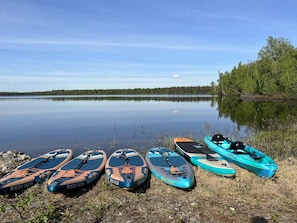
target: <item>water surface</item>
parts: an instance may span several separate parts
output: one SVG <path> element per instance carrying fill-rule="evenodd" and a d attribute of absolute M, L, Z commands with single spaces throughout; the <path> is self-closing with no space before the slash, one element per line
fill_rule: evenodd
<path fill-rule="evenodd" d="M 101 96 L 91 97 L 87 96 L 47 97 L 37 97 L 0 97 L 0 152 L 12 149 L 24 152 L 35 156 L 57 148 L 66 147 L 74 149 L 75 155 L 86 149 L 95 148 L 100 148 L 110 151 L 116 148 L 129 147 L 142 150 L 158 145 L 166 138 L 176 136 L 191 136 L 197 139 L 203 139 L 204 135 L 218 131 L 223 132 L 237 130 L 244 131 L 245 126 L 239 126 L 227 117 L 219 116 L 219 113 L 216 100 L 207 96 L 169 96 L 145 96 L 133 97 L 129 96 L 121 97 Z"/>

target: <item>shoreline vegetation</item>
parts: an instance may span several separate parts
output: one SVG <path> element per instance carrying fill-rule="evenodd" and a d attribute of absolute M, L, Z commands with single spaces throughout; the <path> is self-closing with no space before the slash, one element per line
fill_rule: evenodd
<path fill-rule="evenodd" d="M 48 96 L 53 95 L 51 96 L 58 95 L 60 96 L 65 95 L 210 95 L 214 94 L 213 87 L 209 86 L 194 86 L 190 87 L 178 87 L 156 88 L 145 88 L 123 89 L 97 89 L 89 90 L 85 89 L 81 90 L 75 89 L 77 90 L 55 90 L 47 91 L 25 92 L 0 92 L 0 96 Z"/>
<path fill-rule="evenodd" d="M 155 97 L 163 98 L 170 97 L 179 97 L 177 98 L 186 97 L 192 98 L 203 96 L 218 96 L 223 99 L 227 97 L 235 97 L 244 101 L 276 101 L 293 100 L 297 100 L 297 97 L 287 97 L 283 95 L 272 95 L 250 94 L 245 94 L 235 95 L 233 94 L 227 95 L 216 92 L 216 87 L 212 86 L 197 86 L 195 87 L 181 87 L 159 88 L 151 88 L 119 89 L 109 89 L 101 90 L 103 89 L 87 90 L 55 90 L 47 91 L 25 92 L 0 92 L 0 97 L 19 96 L 50 96 L 65 97 L 69 96 L 90 97 L 115 97 L 119 98 L 128 97 L 144 97 L 148 98 Z"/>
<path fill-rule="evenodd" d="M 236 67 L 235 65 L 231 71 L 219 72 L 218 86 L 216 86 L 216 93 L 221 96 L 236 96 L 249 99 L 255 99 L 259 98 L 260 100 L 269 99 L 297 99 L 297 67 L 293 64 L 297 64 L 297 48 L 292 45 L 288 39 L 280 38 L 274 38 L 269 36 L 267 40 L 267 45 L 261 48 L 261 49 L 258 53 L 258 59 L 254 61 L 250 61 L 245 64 L 240 61 Z"/>
<path fill-rule="evenodd" d="M 185 222 L 248 222 L 252 223 L 261 222 L 267 223 L 290 222 L 296 222 L 297 216 L 297 182 L 296 173 L 297 163 L 295 146 L 297 142 L 297 122 L 291 121 L 278 127 L 272 123 L 270 127 L 251 136 L 245 143 L 255 146 L 276 160 L 279 170 L 272 179 L 260 179 L 256 175 L 234 165 L 237 171 L 236 178 L 229 178 L 217 176 L 192 165 L 195 174 L 196 184 L 191 190 L 183 190 L 166 185 L 151 175 L 148 181 L 138 188 L 131 192 L 119 188 L 108 182 L 104 173 L 96 183 L 88 187 L 63 193 L 54 194 L 47 191 L 45 182 L 33 186 L 15 194 L 7 195 L 0 195 L 0 212 L 1 222 L 84 222 L 88 223 L 101 222 L 174 222 L 178 223 Z M 162 144 L 173 149 L 173 139 L 167 137 Z M 26 160 L 20 159 L 16 164 L 23 164 Z"/>

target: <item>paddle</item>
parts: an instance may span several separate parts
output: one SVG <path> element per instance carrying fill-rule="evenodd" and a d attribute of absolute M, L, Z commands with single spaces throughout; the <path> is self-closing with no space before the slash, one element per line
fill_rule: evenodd
<path fill-rule="evenodd" d="M 86 163 L 87 163 L 89 159 L 91 154 L 89 154 L 85 157 L 87 158 L 85 158 L 73 169 L 79 169 Z"/>
<path fill-rule="evenodd" d="M 231 143 L 229 148 L 231 151 L 232 149 L 234 153 L 240 155 L 248 155 L 255 160 L 258 160 L 262 158 L 262 156 L 259 156 L 255 153 L 248 151 L 245 149 L 246 146 L 243 142 L 239 141 L 234 141 L 234 142 L 230 140 Z"/>
<path fill-rule="evenodd" d="M 133 171 L 130 166 L 128 162 L 129 160 L 130 159 L 126 156 L 128 149 L 125 148 L 124 150 L 123 148 L 121 154 L 116 157 L 119 158 L 124 158 L 125 160 L 125 166 L 122 168 L 121 173 L 122 174 L 126 174 L 129 179 L 130 177 L 130 175 L 133 174 Z"/>
<path fill-rule="evenodd" d="M 119 158 L 124 158 L 125 160 L 125 165 L 128 165 L 129 164 L 128 161 L 129 160 L 127 156 L 126 157 L 127 149 L 122 149 L 122 150 L 121 154 L 116 157 Z"/>
<path fill-rule="evenodd" d="M 255 160 L 258 160 L 262 158 L 262 156 L 258 156 L 257 154 L 251 152 L 245 151 L 247 150 L 242 151 L 234 150 L 234 153 L 238 155 L 248 155 Z"/>
<path fill-rule="evenodd" d="M 181 148 L 183 147 L 184 148 L 186 152 L 197 152 L 198 151 L 206 155 L 206 159 L 210 161 L 217 161 L 219 160 L 208 153 L 213 152 L 213 151 L 206 147 L 195 142 L 179 142 L 181 143 L 177 143 L 177 146 Z M 188 147 L 188 151 L 187 151 L 187 147 Z M 183 144 L 184 146 L 181 145 Z"/>
<path fill-rule="evenodd" d="M 44 163 L 48 162 L 49 160 L 55 157 L 59 154 L 58 152 L 54 152 L 54 155 L 50 156 L 49 156 L 45 159 L 36 164 L 29 168 L 37 168 Z"/>
<path fill-rule="evenodd" d="M 224 139 L 227 143 L 231 143 L 230 144 L 229 150 L 233 150 L 233 153 L 240 155 L 248 155 L 255 160 L 258 160 L 262 158 L 262 156 L 259 156 L 256 154 L 245 150 L 245 146 L 243 142 L 239 141 L 232 141 L 230 137 L 226 137 L 220 134 L 215 134 L 214 136 L 213 134 L 212 141 L 215 143 L 220 141 L 224 141 Z M 243 151 L 238 151 L 239 149 Z"/>
<path fill-rule="evenodd" d="M 172 164 L 169 160 L 168 158 L 169 156 L 169 152 L 163 152 L 163 150 L 159 150 L 159 152 L 162 156 L 165 161 L 170 165 L 170 170 L 169 172 L 174 175 L 179 175 L 183 174 L 183 171 L 182 171 L 177 167 Z"/>
<path fill-rule="evenodd" d="M 210 161 L 219 161 L 217 158 L 211 155 L 210 155 L 208 151 L 214 152 L 213 151 L 207 148 L 207 151 L 205 148 L 204 150 L 201 148 L 197 147 L 193 145 L 190 145 L 199 151 L 200 152 L 204 154 L 206 154 L 206 159 Z M 197 145 L 199 145 L 198 143 Z"/>

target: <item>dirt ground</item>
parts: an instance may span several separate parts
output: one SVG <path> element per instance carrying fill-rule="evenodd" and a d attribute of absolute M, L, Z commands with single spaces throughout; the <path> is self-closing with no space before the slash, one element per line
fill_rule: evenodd
<path fill-rule="evenodd" d="M 127 223 L 138 222 L 222 222 L 248 222 L 253 223 L 264 222 L 297 222 L 297 159 L 290 158 L 281 162 L 277 161 L 279 170 L 273 179 L 261 179 L 246 170 L 236 167 L 237 173 L 235 178 L 227 178 L 214 175 L 197 167 L 193 167 L 196 179 L 196 185 L 190 190 L 186 191 L 166 185 L 153 176 L 142 186 L 131 192 L 118 188 L 107 181 L 104 174 L 94 185 L 79 190 L 62 193 L 53 194 L 47 191 L 46 182 L 35 185 L 17 194 L 11 195 L 0 195 L 0 218 L 2 223 L 19 222 L 82 222 L 86 223 L 105 222 L 123 222 Z"/>

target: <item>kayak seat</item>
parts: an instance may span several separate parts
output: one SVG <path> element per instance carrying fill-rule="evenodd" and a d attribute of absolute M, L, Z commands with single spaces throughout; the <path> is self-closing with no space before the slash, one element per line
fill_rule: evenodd
<path fill-rule="evenodd" d="M 221 134 L 219 133 L 212 136 L 212 141 L 216 143 L 217 144 L 221 144 L 225 139 L 225 137 Z"/>
<path fill-rule="evenodd" d="M 235 141 L 231 143 L 229 149 L 232 150 L 236 151 L 239 150 L 245 150 L 245 146 L 243 142 L 239 141 Z"/>

